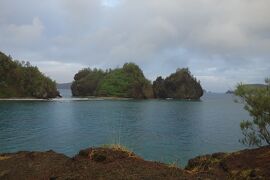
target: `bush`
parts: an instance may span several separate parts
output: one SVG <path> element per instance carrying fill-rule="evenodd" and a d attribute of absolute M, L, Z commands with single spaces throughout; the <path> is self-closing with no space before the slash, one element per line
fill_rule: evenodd
<path fill-rule="evenodd" d="M 249 113 L 253 120 L 246 120 L 242 121 L 240 125 L 244 138 L 239 141 L 246 145 L 253 146 L 261 146 L 266 144 L 270 145 L 270 83 L 269 78 L 265 80 L 266 85 L 258 87 L 239 84 L 236 89 L 235 94 L 241 97 L 245 105 L 244 107 Z"/>

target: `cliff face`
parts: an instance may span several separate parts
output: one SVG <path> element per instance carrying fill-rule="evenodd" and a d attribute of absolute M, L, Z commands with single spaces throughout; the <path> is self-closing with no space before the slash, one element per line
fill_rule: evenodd
<path fill-rule="evenodd" d="M 188 69 L 184 68 L 185 69 L 179 69 L 168 77 L 164 79 L 162 77 L 158 77 L 153 83 L 153 87 L 154 93 L 156 98 L 164 98 L 185 99 L 199 99 L 203 94 L 203 90 L 199 82 L 193 77 Z"/>
<path fill-rule="evenodd" d="M 41 98 L 47 99 L 48 98 L 54 98 L 60 95 L 56 87 L 56 83 L 46 76 L 39 71 L 37 67 L 31 66 L 29 62 L 21 62 L 14 60 L 9 56 L 6 56 L 4 53 L 0 52 L 0 98 L 22 98 L 26 97 Z"/>
<path fill-rule="evenodd" d="M 107 148 L 89 148 L 81 151 L 75 156 L 71 158 L 64 155 L 52 151 L 42 152 L 24 152 L 0 154 L 0 179 L 8 179 L 12 180 L 23 179 L 106 179 L 269 179 L 270 175 L 270 146 L 255 149 L 239 151 L 234 153 L 217 153 L 209 155 L 200 156 L 190 160 L 186 168 L 182 169 L 173 165 L 168 165 L 156 162 L 146 161 L 127 150 L 118 146 Z"/>

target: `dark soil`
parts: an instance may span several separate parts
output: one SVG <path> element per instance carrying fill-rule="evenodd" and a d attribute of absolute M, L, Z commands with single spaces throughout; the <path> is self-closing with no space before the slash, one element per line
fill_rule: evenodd
<path fill-rule="evenodd" d="M 200 156 L 190 160 L 186 168 L 185 169 L 191 172 L 194 176 L 206 178 L 207 177 L 211 177 L 212 180 L 215 177 L 219 177 L 223 179 L 270 179 L 270 146 L 266 146 L 261 148 L 253 149 L 249 149 L 236 152 L 232 153 L 217 153 L 209 155 Z"/>
<path fill-rule="evenodd" d="M 183 169 L 156 162 L 146 161 L 132 153 L 123 149 L 115 148 L 91 148 L 80 151 L 75 157 L 71 158 L 53 151 L 41 152 L 21 152 L 0 154 L 0 179 L 12 179 L 16 180 L 21 179 L 33 180 L 40 179 L 52 179 L 50 180 L 61 179 L 266 179 L 270 177 L 270 145 L 262 148 L 241 151 L 229 154 L 225 153 L 219 153 L 197 157 L 190 160 L 186 168 Z"/>

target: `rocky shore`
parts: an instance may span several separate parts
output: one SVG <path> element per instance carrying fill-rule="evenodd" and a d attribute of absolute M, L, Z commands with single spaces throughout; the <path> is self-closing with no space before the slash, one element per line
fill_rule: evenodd
<path fill-rule="evenodd" d="M 81 151 L 75 156 L 71 158 L 53 151 L 39 152 L 28 152 L 24 151 L 15 153 L 8 153 L 0 154 L 0 179 L 25 179 L 29 180 L 34 179 L 115 179 L 266 179 L 270 177 L 270 146 L 266 146 L 258 149 L 244 150 L 232 153 L 217 153 L 210 155 L 200 156 L 190 160 L 188 164 L 184 169 L 169 165 L 157 162 L 146 161 L 127 150 L 120 147 L 96 148 L 89 148 Z"/>

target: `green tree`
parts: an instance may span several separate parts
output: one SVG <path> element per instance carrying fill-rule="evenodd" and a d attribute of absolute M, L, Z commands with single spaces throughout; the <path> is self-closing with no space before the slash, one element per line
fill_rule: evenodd
<path fill-rule="evenodd" d="M 151 83 L 150 81 L 146 79 L 142 71 L 139 67 L 139 66 L 133 63 L 125 63 L 122 68 L 118 68 L 110 71 L 104 78 L 100 84 L 98 88 L 98 95 L 103 96 L 110 96 L 123 97 L 141 99 L 149 98 L 153 97 L 153 92 L 152 88 Z"/>
<path fill-rule="evenodd" d="M 96 69 L 85 68 L 85 69 L 80 70 L 77 74 L 75 74 L 73 83 L 72 84 L 71 88 L 73 96 L 95 96 L 96 94 L 97 88 L 101 80 L 103 79 L 106 74 L 103 70 L 94 68 Z"/>
<path fill-rule="evenodd" d="M 241 84 L 238 85 L 235 93 L 238 97 L 239 95 L 243 101 L 244 105 L 244 109 L 247 110 L 252 118 L 252 120 L 246 120 L 242 121 L 240 125 L 244 138 L 239 141 L 245 144 L 251 146 L 262 146 L 266 144 L 270 145 L 270 79 L 265 80 L 266 85 L 258 87 L 256 86 L 249 86 Z"/>

